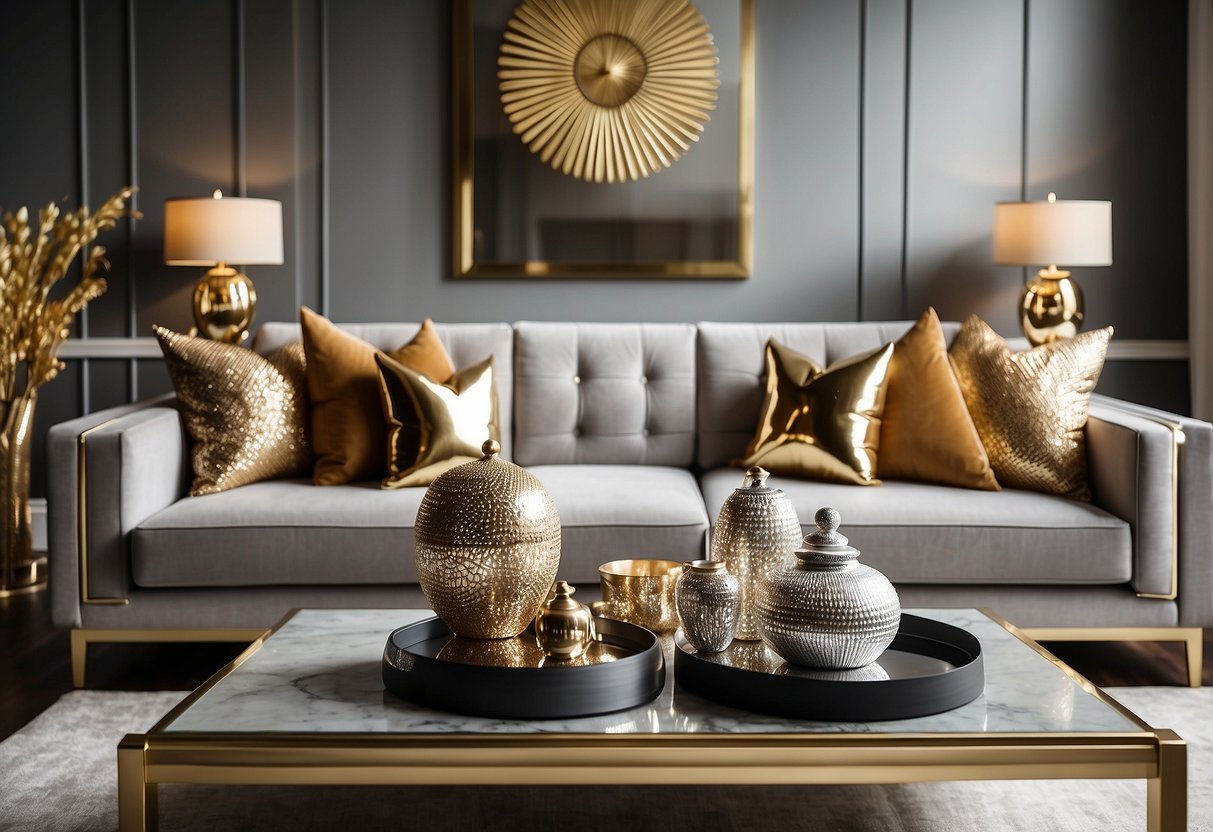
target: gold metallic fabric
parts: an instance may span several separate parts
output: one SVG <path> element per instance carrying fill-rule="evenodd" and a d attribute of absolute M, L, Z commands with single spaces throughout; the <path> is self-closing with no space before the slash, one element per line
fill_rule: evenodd
<path fill-rule="evenodd" d="M 710 28 L 697 8 L 685 0 L 523 0 L 509 20 L 497 63 L 504 112 L 522 141 L 551 168 L 590 182 L 615 182 L 640 179 L 671 165 L 696 142 L 717 102 L 720 64 Z"/>
<path fill-rule="evenodd" d="M 882 422 L 877 473 L 881 478 L 911 480 L 982 490 L 1000 490 L 949 359 L 943 330 L 935 310 L 929 307 L 910 330 L 896 343 L 890 365 L 886 399 Z"/>
<path fill-rule="evenodd" d="M 522 468 L 499 458 L 500 445 L 491 439 L 483 444 L 483 456 L 439 475 L 428 488 L 416 515 L 414 548 L 420 585 L 429 605 L 458 637 L 487 639 L 514 638 L 532 623 L 551 589 L 559 567 L 561 544 L 560 518 L 555 504 L 539 479 Z"/>
<path fill-rule="evenodd" d="M 235 345 L 184 335 L 158 326 L 154 328 L 173 382 L 190 441 L 194 478 L 190 493 L 193 497 L 215 493 L 262 480 L 307 475 L 313 462 L 307 431 L 307 406 L 304 350 L 299 342 L 290 343 L 266 357 Z"/>
<path fill-rule="evenodd" d="M 808 357 L 772 339 L 768 341 L 765 354 L 765 397 L 760 413 L 756 434 L 749 444 L 744 458 L 733 463 L 742 467 L 762 466 L 772 473 L 796 477 L 862 485 L 880 484 L 876 477 L 876 463 L 886 391 L 886 381 L 894 347 L 891 342 L 873 352 L 842 360 L 824 371 Z"/>
<path fill-rule="evenodd" d="M 391 441 L 388 477 L 381 484 L 385 489 L 427 485 L 445 471 L 480 457 L 483 442 L 500 438 L 493 356 L 461 370 L 444 383 L 437 382 L 380 352 L 375 357 L 379 367 L 380 395 Z"/>
<path fill-rule="evenodd" d="M 1111 326 L 1016 353 L 983 321 L 974 314 L 963 325 L 950 351 L 966 402 L 999 482 L 1005 487 L 1025 489 L 1089 500 L 1085 433 L 1090 395 L 1099 379 L 1112 331 Z"/>
<path fill-rule="evenodd" d="M 331 485 L 383 478 L 387 472 L 385 454 L 388 426 L 383 416 L 374 347 L 341 329 L 307 307 L 301 307 L 300 319 L 307 358 L 308 389 L 312 405 L 311 434 L 316 454 L 314 480 L 317 485 Z M 454 367 L 428 318 L 411 342 L 390 353 L 395 360 L 440 382 L 445 382 L 454 372 Z"/>

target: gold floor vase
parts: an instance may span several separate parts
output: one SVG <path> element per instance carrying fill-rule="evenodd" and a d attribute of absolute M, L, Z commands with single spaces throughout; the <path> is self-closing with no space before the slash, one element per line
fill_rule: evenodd
<path fill-rule="evenodd" d="M 0 504 L 4 508 L 0 517 L 0 597 L 41 588 L 45 584 L 44 559 L 32 557 L 32 518 L 29 498 L 31 453 L 36 394 L 31 393 L 12 401 L 0 403 L 0 420 L 3 429 L 0 435 Z"/>

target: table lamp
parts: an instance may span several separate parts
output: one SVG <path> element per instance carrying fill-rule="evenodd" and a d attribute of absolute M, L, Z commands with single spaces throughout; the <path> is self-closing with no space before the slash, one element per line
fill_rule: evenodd
<path fill-rule="evenodd" d="M 164 258 L 167 265 L 212 266 L 194 291 L 193 312 L 199 336 L 229 343 L 239 343 L 247 337 L 255 313 L 256 293 L 252 282 L 247 276 L 228 264 L 255 265 L 278 265 L 283 263 L 282 205 L 276 200 L 223 196 L 221 190 L 215 190 L 212 197 L 171 199 L 165 201 Z"/>
<path fill-rule="evenodd" d="M 996 203 L 994 229 L 994 261 L 999 264 L 1044 267 L 1025 285 L 1020 297 L 1020 323 L 1025 336 L 1033 346 L 1075 335 L 1081 327 L 1084 315 L 1083 293 L 1069 272 L 1058 268 L 1058 263 L 1067 266 L 1106 266 L 1112 264 L 1111 201 L 1059 200 L 1051 192 L 1046 202 Z"/>

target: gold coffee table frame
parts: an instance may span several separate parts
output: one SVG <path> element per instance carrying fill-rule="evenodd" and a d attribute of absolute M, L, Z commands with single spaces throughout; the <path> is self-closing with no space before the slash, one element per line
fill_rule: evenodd
<path fill-rule="evenodd" d="M 556 783 L 593 785 L 782 785 L 883 784 L 958 780 L 1086 779 L 1147 779 L 1147 829 L 1151 832 L 1182 832 L 1187 826 L 1187 753 L 1185 741 L 1170 729 L 1154 729 L 996 614 L 983 609 L 984 613 L 1067 674 L 1085 690 L 1141 728 L 1133 732 L 832 734 L 826 733 L 730 734 L 428 734 L 167 732 L 163 730 L 212 687 L 238 667 L 296 613 L 296 609 L 177 706 L 146 734 L 128 734 L 118 746 L 119 815 L 121 832 L 157 829 L 157 786 L 170 783 L 252 785 L 544 785 Z"/>

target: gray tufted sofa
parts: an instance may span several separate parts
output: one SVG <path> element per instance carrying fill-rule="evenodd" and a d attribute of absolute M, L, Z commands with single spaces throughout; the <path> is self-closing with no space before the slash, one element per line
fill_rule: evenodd
<path fill-rule="evenodd" d="M 52 428 L 48 438 L 51 586 L 55 623 L 72 628 L 77 683 L 82 682 L 85 645 L 91 641 L 249 639 L 295 606 L 424 606 L 412 554 L 413 523 L 424 489 L 380 490 L 375 482 L 320 488 L 304 480 L 270 481 L 196 499 L 185 496 L 190 476 L 186 435 L 170 397 L 85 416 Z M 719 507 L 743 477 L 728 463 L 746 448 L 760 404 L 763 346 L 770 335 L 825 364 L 901 337 L 909 323 L 613 324 L 523 322 L 516 324 L 438 324 L 437 331 L 458 367 L 495 354 L 505 456 L 534 472 L 553 494 L 562 518 L 562 576 L 594 594 L 599 563 L 618 558 L 651 557 L 686 560 L 703 557 Z M 1213 425 L 1096 395 L 1088 429 L 1092 504 L 1023 491 L 982 492 L 895 481 L 871 488 L 774 478 L 791 497 L 804 524 L 822 504 L 836 506 L 865 560 L 895 580 L 905 606 L 986 606 L 1042 637 L 1185 640 L 1191 669 L 1199 674 L 1200 627 L 1213 625 Z M 416 333 L 417 324 L 363 324 L 345 328 L 380 348 L 393 349 Z M 296 324 L 267 323 L 252 346 L 263 354 L 300 336 Z"/>

